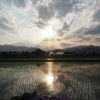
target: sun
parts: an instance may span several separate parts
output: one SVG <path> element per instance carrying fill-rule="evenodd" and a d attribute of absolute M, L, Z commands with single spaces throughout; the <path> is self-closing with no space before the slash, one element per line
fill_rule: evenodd
<path fill-rule="evenodd" d="M 53 37 L 54 36 L 54 32 L 52 28 L 53 27 L 49 27 L 45 29 L 47 30 L 44 31 L 44 36 L 47 37 Z"/>

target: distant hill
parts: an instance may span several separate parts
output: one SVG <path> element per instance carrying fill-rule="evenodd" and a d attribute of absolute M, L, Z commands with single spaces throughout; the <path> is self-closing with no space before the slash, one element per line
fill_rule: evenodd
<path fill-rule="evenodd" d="M 20 52 L 25 51 L 30 51 L 28 52 L 34 51 L 39 48 L 28 47 L 24 46 L 19 46 L 7 45 L 0 45 L 0 52 L 2 52 L 7 51 L 5 52 L 14 51 Z"/>
<path fill-rule="evenodd" d="M 78 46 L 69 48 L 61 49 L 56 49 L 62 52 L 67 52 L 65 51 L 71 52 L 75 52 L 73 51 L 77 52 L 81 51 L 82 52 L 100 52 L 100 46 L 96 46 L 91 45 L 87 46 Z M 52 51 L 54 51 L 53 49 Z"/>
<path fill-rule="evenodd" d="M 73 51 L 78 52 L 76 51 L 80 52 L 78 51 L 85 52 L 100 52 L 100 46 L 96 46 L 91 45 L 87 46 L 78 46 L 69 48 L 59 49 L 55 49 L 58 50 L 61 52 L 67 52 L 65 51 L 71 52 L 75 52 Z M 35 49 L 39 49 L 37 48 L 32 47 L 20 46 L 6 45 L 0 45 L 0 52 L 7 51 L 5 52 L 13 51 L 22 52 L 23 51 L 27 51 L 31 52 L 37 50 Z M 48 52 L 50 52 L 55 50 L 51 50 Z"/>

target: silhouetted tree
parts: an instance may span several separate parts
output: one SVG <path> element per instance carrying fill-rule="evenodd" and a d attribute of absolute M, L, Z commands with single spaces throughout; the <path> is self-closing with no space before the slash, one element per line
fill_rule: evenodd
<path fill-rule="evenodd" d="M 43 56 L 45 53 L 46 52 L 40 49 L 37 49 L 35 52 L 36 56 Z"/>
<path fill-rule="evenodd" d="M 25 54 L 26 57 L 30 57 L 30 55 L 29 51 L 26 51 Z"/>
<path fill-rule="evenodd" d="M 31 53 L 31 57 L 32 57 L 36 56 L 35 51 L 32 51 Z"/>
<path fill-rule="evenodd" d="M 63 54 L 68 56 L 69 54 L 69 52 L 65 51 L 67 52 L 63 52 L 65 53 Z"/>
<path fill-rule="evenodd" d="M 21 57 L 25 57 L 25 52 L 23 51 L 22 50 Z"/>
<path fill-rule="evenodd" d="M 60 50 L 54 50 L 53 53 L 53 55 L 57 55 L 57 52 Z"/>
<path fill-rule="evenodd" d="M 6 52 L 2 52 L 2 56 L 5 57 L 6 57 L 8 53 Z"/>

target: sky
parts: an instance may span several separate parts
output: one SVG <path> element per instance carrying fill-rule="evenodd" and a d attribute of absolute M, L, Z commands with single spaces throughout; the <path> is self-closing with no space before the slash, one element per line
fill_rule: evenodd
<path fill-rule="evenodd" d="M 100 46 L 100 0 L 0 0 L 0 45 L 9 45 L 22 46 L 35 47 L 40 48 L 45 50 L 58 49 L 68 48 L 70 47 L 86 45 L 91 45 Z"/>

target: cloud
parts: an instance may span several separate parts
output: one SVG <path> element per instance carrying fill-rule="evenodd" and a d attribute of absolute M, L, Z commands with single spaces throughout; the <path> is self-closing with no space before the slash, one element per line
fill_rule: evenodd
<path fill-rule="evenodd" d="M 70 26 L 71 25 L 68 25 L 65 21 L 62 28 L 62 30 L 68 30 Z"/>
<path fill-rule="evenodd" d="M 55 9 L 56 15 L 58 18 L 63 18 L 64 17 L 69 13 L 73 12 L 77 12 L 78 9 L 77 2 L 76 0 L 52 0 L 52 7 Z"/>
<path fill-rule="evenodd" d="M 0 5 L 0 35 L 3 37 L 7 40 L 10 41 L 11 38 L 8 38 L 8 36 L 11 37 L 15 37 L 8 43 L 15 43 L 19 45 L 32 45 L 31 42 L 27 41 L 26 42 L 22 40 L 28 39 L 31 41 L 33 41 L 35 45 L 40 44 L 41 48 L 45 48 L 49 49 L 54 48 L 63 48 L 66 46 L 73 46 L 74 42 L 76 43 L 75 45 L 85 44 L 87 41 L 88 45 L 91 41 L 91 43 L 95 42 L 95 43 L 99 42 L 99 38 L 97 38 L 96 39 L 97 35 L 99 37 L 100 31 L 100 0 L 1 0 Z M 46 29 L 50 28 L 50 26 L 55 35 L 50 38 L 44 38 L 46 37 L 45 35 Z M 14 39 L 17 37 L 19 37 L 18 39 Z M 5 41 L 1 43 L 6 43 Z M 96 4 L 97 5 L 99 6 L 97 8 Z M 65 41 L 68 40 L 67 42 Z M 4 34 L 5 32 L 5 36 Z M 16 34 L 17 32 L 17 36 Z"/>
<path fill-rule="evenodd" d="M 74 30 L 74 34 L 80 34 L 86 31 L 88 28 L 84 27 L 82 27 L 78 28 L 75 32 Z"/>
<path fill-rule="evenodd" d="M 100 24 L 100 9 L 99 9 L 94 13 L 93 17 L 93 21 L 99 22 Z"/>
<path fill-rule="evenodd" d="M 7 34 L 1 30 L 0 30 L 0 38 L 1 38 L 7 35 Z M 1 39 L 0 39 L 1 40 Z"/>
<path fill-rule="evenodd" d="M 78 37 L 79 38 L 83 38 L 82 34 L 83 35 L 82 33 L 86 31 L 85 30 L 88 28 L 82 27 L 80 28 L 79 28 L 75 30 L 69 34 L 65 37 L 62 39 L 67 40 L 72 39 Z"/>
<path fill-rule="evenodd" d="M 15 7 L 20 8 L 25 8 L 26 6 L 26 2 L 28 1 L 24 0 L 12 0 L 12 3 Z"/>
<path fill-rule="evenodd" d="M 100 7 L 100 0 L 96 0 L 96 4 L 98 7 L 99 9 Z"/>
<path fill-rule="evenodd" d="M 19 30 L 18 26 L 19 28 L 19 23 L 20 21 L 16 18 L 18 17 L 14 16 L 12 11 L 8 11 L 5 9 L 1 10 L 0 11 L 0 27 L 1 31 L 2 31 L 8 34 L 18 34 L 18 28 Z"/>
<path fill-rule="evenodd" d="M 67 32 L 71 29 L 70 28 L 72 25 L 74 21 L 74 18 L 73 18 L 70 23 L 71 24 L 67 24 L 66 20 L 64 23 L 63 21 L 63 25 L 61 29 L 59 29 L 56 31 L 59 36 L 63 36 L 65 32 L 66 33 L 69 33 Z"/>
<path fill-rule="evenodd" d="M 4 18 L 0 18 L 0 27 L 2 30 L 9 31 L 14 31 L 14 29 L 13 28 L 9 26 L 9 22 L 6 18 L 2 17 Z"/>
<path fill-rule="evenodd" d="M 61 39 L 57 39 L 57 41 L 61 41 Z"/>
<path fill-rule="evenodd" d="M 45 42 L 54 41 L 56 39 L 52 38 L 46 38 L 42 41 Z"/>
<path fill-rule="evenodd" d="M 65 46 L 63 47 L 68 46 L 73 46 L 74 44 L 65 43 L 61 43 L 61 46 Z"/>
<path fill-rule="evenodd" d="M 64 40 L 68 40 L 73 38 L 76 37 L 72 34 L 70 34 L 63 38 Z"/>
<path fill-rule="evenodd" d="M 47 6 L 49 7 L 45 6 L 42 5 L 37 7 L 38 13 L 38 18 L 40 18 L 45 21 L 47 21 L 51 19 L 54 15 L 55 14 L 53 9 L 52 8 L 52 7 Z"/>
<path fill-rule="evenodd" d="M 12 7 L 13 11 L 15 11 L 18 16 L 21 16 L 19 15 L 18 15 L 20 12 L 22 18 L 22 16 L 25 17 L 27 16 L 27 17 L 31 15 L 33 14 L 31 13 L 35 13 L 33 9 L 32 10 L 31 1 L 29 0 L 12 0 Z"/>
<path fill-rule="evenodd" d="M 56 29 L 56 33 L 59 35 L 57 36 L 63 36 L 64 33 L 62 29 L 58 29 L 57 31 Z"/>
<path fill-rule="evenodd" d="M 96 35 L 100 34 L 100 25 L 96 25 L 98 26 L 88 28 L 85 32 L 82 33 L 87 35 L 89 35 L 87 34 Z"/>
<path fill-rule="evenodd" d="M 26 40 L 22 40 L 24 41 L 17 42 L 12 44 L 12 45 L 21 46 L 26 46 L 31 47 L 35 47 L 35 45 L 32 41 Z"/>
<path fill-rule="evenodd" d="M 54 27 L 55 32 L 59 35 L 57 36 L 63 36 L 65 32 L 69 31 L 70 27 L 73 23 L 74 19 L 73 15 L 72 16 L 70 15 L 72 17 L 70 17 L 66 15 L 71 14 L 76 14 L 76 13 L 78 10 L 78 5 L 79 1 L 78 3 L 79 0 L 61 0 L 63 1 L 59 0 L 47 0 L 49 1 L 43 0 L 31 0 L 33 4 L 33 6 L 35 9 L 37 13 L 37 19 L 39 20 L 34 23 L 36 24 L 38 28 L 43 28 L 47 26 L 51 26 Z M 54 19 L 58 20 L 59 23 L 55 22 L 57 21 L 52 22 L 53 18 Z M 70 21 L 70 23 L 69 25 L 66 21 L 66 19 L 69 23 Z M 67 19 L 66 16 L 68 17 L 69 17 L 68 20 Z M 58 27 L 59 26 L 61 27 Z"/>
<path fill-rule="evenodd" d="M 90 41 L 91 39 L 91 37 L 83 37 L 82 39 L 81 37 L 81 41 L 79 37 L 79 40 L 74 41 L 76 42 L 80 42 L 78 43 L 83 42 Z"/>
<path fill-rule="evenodd" d="M 46 21 L 50 19 L 54 16 L 58 18 L 64 18 L 68 13 L 77 12 L 78 8 L 77 4 L 78 6 L 78 0 L 77 1 L 75 0 L 51 0 L 51 2 L 49 2 L 45 0 L 40 0 L 42 1 L 38 0 L 40 1 L 35 0 L 31 1 L 35 3 L 32 3 L 36 5 L 36 8 L 38 12 L 38 17 L 41 18 Z"/>
<path fill-rule="evenodd" d="M 73 34 L 77 35 L 75 37 L 79 35 L 99 35 L 100 33 L 100 24 L 99 24 L 95 26 L 85 27 L 78 28 L 75 32 L 74 30 Z"/>
<path fill-rule="evenodd" d="M 40 20 L 34 23 L 38 28 L 42 29 L 46 27 L 47 25 L 47 23 L 42 20 Z"/>
<path fill-rule="evenodd" d="M 100 38 L 96 38 L 94 39 L 98 42 L 100 42 Z"/>

